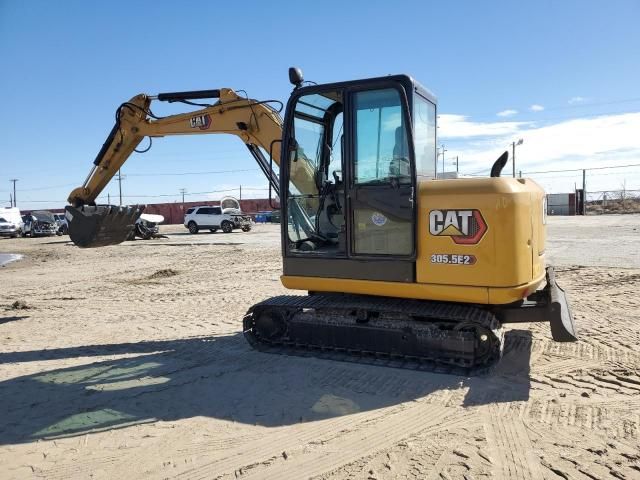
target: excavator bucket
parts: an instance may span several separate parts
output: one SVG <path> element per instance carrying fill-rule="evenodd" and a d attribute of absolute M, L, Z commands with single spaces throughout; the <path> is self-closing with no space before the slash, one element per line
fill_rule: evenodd
<path fill-rule="evenodd" d="M 122 207 L 106 205 L 98 206 L 83 206 L 78 208 L 70 206 L 65 207 L 65 214 L 68 224 L 68 233 L 74 244 L 82 248 L 92 248 L 119 244 L 128 239 L 135 226 L 136 222 L 144 210 L 144 206 L 128 206 Z"/>

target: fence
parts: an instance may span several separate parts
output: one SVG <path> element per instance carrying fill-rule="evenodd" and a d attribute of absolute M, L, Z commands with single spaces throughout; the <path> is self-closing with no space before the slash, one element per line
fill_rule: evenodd
<path fill-rule="evenodd" d="M 587 197 L 586 208 L 587 214 L 613 214 L 636 213 L 640 213 L 640 190 L 631 190 L 622 189 L 618 190 L 612 190 L 592 192 L 587 192 Z"/>

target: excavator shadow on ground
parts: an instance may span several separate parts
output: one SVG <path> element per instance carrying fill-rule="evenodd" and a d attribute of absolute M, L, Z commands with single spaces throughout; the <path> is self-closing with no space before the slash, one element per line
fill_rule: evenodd
<path fill-rule="evenodd" d="M 13 362 L 35 362 L 76 359 L 81 365 L 44 371 L 0 382 L 0 444 L 14 444 L 46 439 L 72 436 L 158 421 L 172 421 L 201 416 L 270 427 L 313 421 L 383 408 L 447 391 L 448 402 L 468 406 L 499 402 L 526 401 L 530 394 L 529 368 L 531 332 L 513 329 L 506 334 L 505 358 L 491 373 L 476 377 L 457 376 L 306 358 L 259 353 L 251 349 L 240 334 L 224 336 L 76 347 L 34 351 L 0 353 L 0 364 L 10 369 Z M 121 356 L 127 357 L 92 362 L 92 357 Z"/>

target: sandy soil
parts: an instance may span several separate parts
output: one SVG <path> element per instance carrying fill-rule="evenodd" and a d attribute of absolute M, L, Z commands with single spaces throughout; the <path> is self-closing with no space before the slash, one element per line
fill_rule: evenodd
<path fill-rule="evenodd" d="M 603 218 L 551 219 L 549 253 L 558 266 L 558 279 L 568 291 L 582 340 L 574 344 L 553 344 L 547 325 L 520 325 L 508 331 L 505 357 L 494 373 L 483 377 L 466 378 L 304 358 L 276 356 L 251 351 L 241 335 L 241 320 L 247 306 L 270 296 L 285 293 L 278 280 L 281 268 L 277 226 L 259 226 L 250 233 L 186 235 L 182 227 L 169 227 L 170 239 L 80 251 L 62 238 L 0 240 L 0 252 L 25 254 L 25 258 L 0 269 L 0 478 L 125 478 L 392 479 L 461 478 L 568 479 L 640 479 L 640 285 L 639 242 L 640 216 L 608 217 L 608 228 L 598 228 Z M 571 238 L 588 252 L 571 248 Z"/>

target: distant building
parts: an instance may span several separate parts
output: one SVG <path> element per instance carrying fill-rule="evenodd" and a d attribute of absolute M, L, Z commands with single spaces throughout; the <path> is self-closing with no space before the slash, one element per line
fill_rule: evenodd
<path fill-rule="evenodd" d="M 561 193 L 547 194 L 547 215 L 560 215 L 569 216 L 582 214 L 582 203 L 581 189 L 574 193 Z"/>

